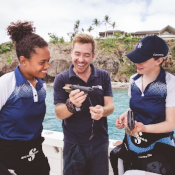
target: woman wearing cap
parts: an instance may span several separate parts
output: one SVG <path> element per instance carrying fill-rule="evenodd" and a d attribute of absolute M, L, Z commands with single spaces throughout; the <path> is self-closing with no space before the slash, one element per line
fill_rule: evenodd
<path fill-rule="evenodd" d="M 172 138 L 175 125 L 175 116 L 174 118 L 175 110 L 175 76 L 165 71 L 161 66 L 163 59 L 168 53 L 168 46 L 164 40 L 155 35 L 153 36 L 148 36 L 142 39 L 137 45 L 134 51 L 131 52 L 126 55 L 137 67 L 137 74 L 131 76 L 130 80 L 130 84 L 128 93 L 130 97 L 130 109 L 133 111 L 136 122 L 135 123 L 136 131 L 141 132 L 139 138 L 131 137 L 127 136 L 127 140 L 129 144 L 129 148 L 135 152 L 139 153 L 147 151 L 153 148 L 155 142 L 162 142 L 167 144 L 174 145 Z M 125 112 L 116 120 L 116 124 L 117 128 L 122 129 L 124 126 L 126 120 L 127 112 Z"/>
<path fill-rule="evenodd" d="M 46 87 L 44 81 L 41 80 L 46 74 L 49 67 L 50 54 L 47 42 L 38 35 L 34 33 L 35 31 L 32 22 L 21 22 L 19 21 L 8 26 L 7 31 L 8 34 L 16 46 L 16 53 L 20 63 L 13 72 L 8 73 L 1 77 L 0 78 L 0 163 L 13 174 L 22 175 L 49 175 L 50 168 L 47 159 L 42 150 L 42 143 L 44 139 L 40 136 L 43 128 L 42 125 L 46 110 L 45 102 L 46 92 Z"/>
<path fill-rule="evenodd" d="M 128 93 L 130 97 L 130 109 L 133 111 L 135 119 L 135 128 L 134 130 L 135 134 L 131 135 L 126 135 L 125 139 L 126 138 L 129 150 L 130 150 L 138 154 L 146 152 L 152 150 L 157 142 L 163 143 L 174 146 L 173 135 L 173 131 L 175 128 L 175 76 L 165 71 L 161 66 L 163 59 L 168 53 L 168 47 L 165 41 L 157 36 L 156 35 L 152 36 L 148 36 L 140 40 L 135 49 L 131 52 L 126 55 L 137 67 L 137 74 L 131 76 L 129 84 L 129 88 Z M 116 122 L 117 128 L 122 129 L 126 125 L 127 119 L 127 111 L 119 116 Z"/>

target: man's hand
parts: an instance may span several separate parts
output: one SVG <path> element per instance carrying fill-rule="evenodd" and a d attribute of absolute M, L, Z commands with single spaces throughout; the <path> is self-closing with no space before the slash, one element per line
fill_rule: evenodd
<path fill-rule="evenodd" d="M 83 102 L 84 102 L 87 96 L 87 94 L 85 94 L 82 90 L 81 92 L 78 88 L 77 90 L 74 90 L 70 92 L 69 96 L 70 102 L 71 102 L 77 107 L 81 107 Z"/>
<path fill-rule="evenodd" d="M 91 115 L 91 118 L 95 120 L 99 120 L 103 117 L 104 113 L 104 109 L 102 106 L 98 105 L 94 106 L 96 107 L 89 107 Z"/>

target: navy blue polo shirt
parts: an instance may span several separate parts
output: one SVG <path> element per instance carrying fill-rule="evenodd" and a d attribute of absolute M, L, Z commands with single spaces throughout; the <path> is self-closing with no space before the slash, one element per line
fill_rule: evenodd
<path fill-rule="evenodd" d="M 167 89 L 165 77 L 165 71 L 162 69 L 159 75 L 155 81 L 149 84 L 148 85 L 144 91 L 144 93 L 141 92 L 143 91 L 139 88 L 142 88 L 142 76 L 138 74 L 134 77 L 133 78 L 133 82 L 131 85 L 131 89 L 130 108 L 133 110 L 135 118 L 138 122 L 141 122 L 146 125 L 148 124 L 152 124 L 159 123 L 163 121 L 165 121 L 165 106 L 166 102 L 165 102 L 167 94 Z"/>
<path fill-rule="evenodd" d="M 130 82 L 129 93 L 128 91 L 130 98 L 130 107 L 134 113 L 135 120 L 138 122 L 142 122 L 144 125 L 153 124 L 159 123 L 165 121 L 166 113 L 166 107 L 171 107 L 175 106 L 175 78 L 172 74 L 165 72 L 162 68 L 156 80 L 147 85 L 143 93 L 142 90 L 142 75 L 137 74 L 131 77 Z M 142 144 L 146 147 L 150 143 L 152 143 L 159 139 L 163 137 L 167 137 L 168 134 L 173 135 L 173 131 L 172 133 L 162 134 L 143 133 L 142 137 L 147 139 L 147 143 Z M 133 143 L 134 141 L 134 137 L 132 137 Z"/>
<path fill-rule="evenodd" d="M 45 115 L 46 109 L 45 103 L 46 91 L 42 80 L 37 78 L 37 82 L 36 89 L 31 85 L 21 73 L 17 66 L 14 71 L 4 75 L 4 76 L 0 77 L 0 95 L 1 99 L 0 102 L 0 138 L 8 140 L 12 140 L 27 141 L 32 140 L 40 136 L 43 128 L 42 123 Z"/>
<path fill-rule="evenodd" d="M 96 145 L 107 142 L 108 140 L 108 134 L 107 117 L 103 117 L 99 120 L 98 121 L 94 120 L 94 136 L 92 140 L 88 141 L 92 131 L 92 122 L 91 115 L 89 111 L 89 108 L 91 105 L 88 99 L 89 98 L 90 98 L 93 106 L 100 105 L 104 106 L 104 96 L 113 96 L 112 91 L 110 78 L 108 73 L 104 70 L 98 69 L 93 66 L 93 64 L 91 64 L 92 72 L 86 84 L 86 82 L 85 82 L 77 76 L 73 70 L 73 65 L 70 66 L 69 70 L 66 71 L 57 75 L 55 79 L 54 86 L 54 104 L 61 103 L 65 103 L 66 101 L 69 97 L 69 93 L 65 92 L 66 91 L 62 88 L 67 84 L 78 85 L 90 87 L 99 85 L 102 86 L 102 90 L 100 89 L 94 89 L 94 92 L 93 92 L 89 94 L 88 95 L 86 99 L 83 103 L 83 110 L 74 114 L 68 118 L 63 120 L 62 124 L 63 128 L 64 136 L 64 141 L 68 143 L 77 144 L 84 146 L 89 146 Z"/>

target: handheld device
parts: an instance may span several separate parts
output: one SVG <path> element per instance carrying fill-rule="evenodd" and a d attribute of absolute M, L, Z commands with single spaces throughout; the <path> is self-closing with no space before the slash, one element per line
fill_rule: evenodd
<path fill-rule="evenodd" d="M 134 114 L 132 110 L 129 110 L 128 113 L 127 117 L 128 125 L 128 126 L 131 132 L 135 127 L 135 123 Z"/>

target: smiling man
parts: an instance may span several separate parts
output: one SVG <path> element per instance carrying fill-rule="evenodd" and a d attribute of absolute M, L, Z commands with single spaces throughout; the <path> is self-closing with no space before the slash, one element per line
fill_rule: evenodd
<path fill-rule="evenodd" d="M 68 70 L 64 72 L 57 75 L 55 79 L 54 86 L 54 97 L 55 111 L 56 115 L 59 119 L 63 120 L 64 144 L 63 154 L 64 164 L 63 175 L 69 174 L 69 175 L 77 173 L 84 175 L 108 175 L 108 137 L 107 120 L 107 116 L 113 112 L 114 108 L 110 78 L 106 71 L 95 68 L 92 62 L 94 58 L 95 43 L 91 35 L 84 34 L 79 34 L 74 37 L 72 44 L 73 48 L 71 52 L 72 64 Z M 65 84 L 69 84 L 90 87 L 94 87 L 92 93 L 88 94 L 78 89 L 71 91 L 69 95 L 63 88 Z M 81 159 L 75 159 L 76 164 L 70 163 L 73 158 L 73 154 Z"/>

